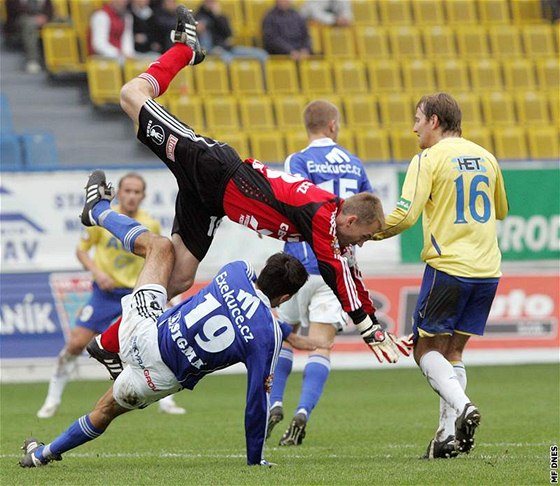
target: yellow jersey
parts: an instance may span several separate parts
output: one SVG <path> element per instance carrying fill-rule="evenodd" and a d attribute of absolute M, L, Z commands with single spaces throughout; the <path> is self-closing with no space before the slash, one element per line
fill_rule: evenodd
<path fill-rule="evenodd" d="M 144 259 L 129 252 L 124 249 L 120 241 L 104 228 L 97 226 L 85 228 L 81 236 L 78 247 L 80 250 L 88 251 L 95 246 L 95 252 L 93 260 L 97 267 L 110 276 L 115 282 L 115 287 L 124 288 L 134 288 L 138 276 L 143 266 Z M 140 209 L 136 214 L 134 218 L 152 232 L 160 234 L 160 222 L 154 219 L 146 212 Z M 120 213 L 120 208 L 118 205 L 111 208 Z"/>
<path fill-rule="evenodd" d="M 401 196 L 396 208 L 386 219 L 384 230 L 374 235 L 373 240 L 381 240 L 398 234 L 415 224 L 422 212 L 424 244 L 421 258 L 432 267 L 451 275 L 473 278 L 489 278 L 501 276 L 501 254 L 497 243 L 496 219 L 504 219 L 508 211 L 508 203 L 502 174 L 496 158 L 481 146 L 461 137 L 448 137 L 417 154 L 410 162 L 403 185 Z"/>

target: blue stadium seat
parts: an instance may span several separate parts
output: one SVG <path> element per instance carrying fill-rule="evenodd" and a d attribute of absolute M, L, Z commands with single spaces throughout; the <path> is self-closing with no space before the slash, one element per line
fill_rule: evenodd
<path fill-rule="evenodd" d="M 4 134 L 8 134 L 13 133 L 13 122 L 12 113 L 9 101 L 5 95 L 0 95 L 0 131 Z"/>
<path fill-rule="evenodd" d="M 54 136 L 48 132 L 39 131 L 37 132 L 29 132 L 21 134 L 21 138 L 23 149 L 24 166 L 28 169 L 41 168 L 52 168 L 57 167 L 59 163 L 59 159 Z"/>
<path fill-rule="evenodd" d="M 23 166 L 22 151 L 19 137 L 14 134 L 6 133 L 2 128 L 2 133 L 0 133 L 0 170 L 22 170 Z"/>

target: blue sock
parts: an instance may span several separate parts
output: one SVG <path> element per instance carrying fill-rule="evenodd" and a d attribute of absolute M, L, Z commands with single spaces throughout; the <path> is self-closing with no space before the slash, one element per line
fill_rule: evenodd
<path fill-rule="evenodd" d="M 93 426 L 88 415 L 84 415 L 77 420 L 65 431 L 61 434 L 51 443 L 43 447 L 38 448 L 34 455 L 42 462 L 47 462 L 49 458 L 59 455 L 67 451 L 77 447 L 87 442 L 96 438 L 105 431 L 101 430 Z"/>
<path fill-rule="evenodd" d="M 296 410 L 304 409 L 307 413 L 308 418 L 320 399 L 326 382 L 330 373 L 330 359 L 322 355 L 314 354 L 316 355 L 310 355 L 308 360 L 304 369 L 302 387 L 299 404 Z"/>
<path fill-rule="evenodd" d="M 278 362 L 274 374 L 273 386 L 272 387 L 270 401 L 272 405 L 276 402 L 282 402 L 288 378 L 292 370 L 293 364 L 293 352 L 291 349 L 283 347 L 280 352 Z"/>
<path fill-rule="evenodd" d="M 109 201 L 105 200 L 101 200 L 92 208 L 92 214 L 98 225 L 106 229 L 120 240 L 126 250 L 130 252 L 134 251 L 134 243 L 137 237 L 148 230 L 148 229 L 135 220 L 125 215 L 118 213 L 111 209 Z"/>

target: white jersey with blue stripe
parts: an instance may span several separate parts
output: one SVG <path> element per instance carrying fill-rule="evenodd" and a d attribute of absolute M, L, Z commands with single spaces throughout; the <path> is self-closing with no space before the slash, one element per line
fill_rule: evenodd
<path fill-rule="evenodd" d="M 255 287 L 256 275 L 249 263 L 242 261 L 226 264 L 208 285 L 196 294 L 164 313 L 158 320 L 158 335 L 159 347 L 163 361 L 169 367 L 183 387 L 192 389 L 205 375 L 241 362 L 247 366 L 248 378 L 247 403 L 245 413 L 245 421 L 248 464 L 258 464 L 262 458 L 268 415 L 268 391 L 281 347 L 284 333 L 289 333 L 289 327 L 281 327 L 273 316 L 268 298 Z"/>
<path fill-rule="evenodd" d="M 289 155 L 285 162 L 284 170 L 290 174 L 297 175 L 309 180 L 318 186 L 344 199 L 360 192 L 374 192 L 368 179 L 362 163 L 357 157 L 331 139 L 326 137 L 312 141 L 303 151 Z M 320 274 L 316 258 L 309 244 L 305 242 L 297 243 L 286 243 L 284 248 L 285 252 L 298 258 L 304 265 L 310 274 Z"/>

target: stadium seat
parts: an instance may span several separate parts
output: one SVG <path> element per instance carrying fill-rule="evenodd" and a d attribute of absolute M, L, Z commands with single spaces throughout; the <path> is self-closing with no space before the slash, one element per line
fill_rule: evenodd
<path fill-rule="evenodd" d="M 460 107 L 462 114 L 462 125 L 463 129 L 467 130 L 471 128 L 476 128 L 482 126 L 482 115 L 479 95 L 475 93 L 466 91 L 455 95 L 454 96 Z"/>
<path fill-rule="evenodd" d="M 16 134 L 5 132 L 3 129 L 0 133 L 0 170 L 24 170 L 21 144 L 19 138 Z"/>
<path fill-rule="evenodd" d="M 210 96 L 205 98 L 204 102 L 207 126 L 213 131 L 219 132 L 236 131 L 240 129 L 240 124 L 237 101 L 235 97 L 231 96 Z"/>
<path fill-rule="evenodd" d="M 420 152 L 421 150 L 418 144 L 418 136 L 410 129 L 403 129 L 399 130 L 391 130 L 390 137 L 393 161 L 408 161 L 412 159 L 414 155 Z"/>
<path fill-rule="evenodd" d="M 85 61 L 88 56 L 88 45 L 87 38 L 90 18 L 93 12 L 99 9 L 103 6 L 104 2 L 103 0 L 69 0 L 70 13 L 72 24 L 76 32 L 79 42 L 79 50 L 82 60 Z"/>
<path fill-rule="evenodd" d="M 197 92 L 195 90 L 194 73 L 194 69 L 185 68 L 179 71 L 175 77 L 171 82 L 165 94 L 167 96 L 178 96 L 191 95 Z"/>
<path fill-rule="evenodd" d="M 386 130 L 374 129 L 358 129 L 353 131 L 356 143 L 356 154 L 364 163 L 371 162 L 386 162 L 391 160 L 391 156 L 388 133 Z"/>
<path fill-rule="evenodd" d="M 411 8 L 410 7 L 410 0 L 381 0 L 379 4 L 381 24 L 387 26 L 394 26 L 411 25 L 413 24 Z"/>
<path fill-rule="evenodd" d="M 541 7 L 541 0 L 510 0 L 512 22 L 516 24 L 536 24 L 543 23 L 543 15 Z"/>
<path fill-rule="evenodd" d="M 392 57 L 398 60 L 407 59 L 418 59 L 423 57 L 422 43 L 419 29 L 415 27 L 402 26 L 400 27 L 396 27 L 389 30 L 389 35 Z"/>
<path fill-rule="evenodd" d="M 71 26 L 63 24 L 48 23 L 42 28 L 41 33 L 43 44 L 45 63 L 47 71 L 52 74 L 56 74 L 70 72 L 85 72 L 85 63 L 81 63 L 78 45 L 78 38 L 76 32 Z"/>
<path fill-rule="evenodd" d="M 488 58 L 490 54 L 488 39 L 488 34 L 486 28 L 476 25 L 463 25 L 456 28 L 457 45 L 458 51 L 461 58 L 466 60 Z"/>
<path fill-rule="evenodd" d="M 275 123 L 272 102 L 268 96 L 244 96 L 239 99 L 239 105 L 240 109 L 242 125 L 246 131 L 252 129 L 257 130 L 267 130 L 275 128 Z"/>
<path fill-rule="evenodd" d="M 541 127 L 537 128 L 529 128 L 527 132 L 529 143 L 529 151 L 532 159 L 552 159 L 556 161 L 560 160 L 560 132 L 558 128 L 552 127 Z"/>
<path fill-rule="evenodd" d="M 275 110 L 277 125 L 280 130 L 293 129 L 298 129 L 303 130 L 303 111 L 307 103 L 305 97 L 296 95 L 297 96 L 275 96 L 273 99 L 273 103 Z"/>
<path fill-rule="evenodd" d="M 125 83 L 133 79 L 139 75 L 147 70 L 150 64 L 155 59 L 139 58 L 131 58 L 125 60 L 123 68 L 124 78 Z"/>
<path fill-rule="evenodd" d="M 445 0 L 444 4 L 446 12 L 447 23 L 452 26 L 463 26 L 468 24 L 472 26 L 478 24 L 479 21 L 476 8 L 476 3 L 472 0 Z"/>
<path fill-rule="evenodd" d="M 414 107 L 417 100 L 413 101 L 410 95 L 396 92 L 397 93 L 387 94 L 379 97 L 380 117 L 380 123 L 383 128 L 407 128 L 411 131 L 414 121 Z"/>
<path fill-rule="evenodd" d="M 275 0 L 252 0 L 244 2 L 245 14 L 245 27 L 242 33 L 245 35 L 250 36 L 258 43 L 262 43 L 262 21 L 266 13 L 275 6 Z"/>
<path fill-rule="evenodd" d="M 420 96 L 436 90 L 436 83 L 434 73 L 434 67 L 432 62 L 420 59 L 408 61 L 402 61 L 402 68 L 404 87 L 406 92 L 415 96 Z"/>
<path fill-rule="evenodd" d="M 9 134 L 13 132 L 13 116 L 9 100 L 4 94 L 0 94 L 0 129 L 1 133 L 5 134 Z"/>
<path fill-rule="evenodd" d="M 277 130 L 271 131 L 262 131 L 254 133 L 252 131 L 248 136 L 251 148 L 251 156 L 265 163 L 283 163 L 287 155 L 283 135 Z"/>
<path fill-rule="evenodd" d="M 335 80 L 335 86 L 338 93 L 350 94 L 365 93 L 368 91 L 368 85 L 365 65 L 362 61 L 352 60 L 333 62 L 333 68 Z"/>
<path fill-rule="evenodd" d="M 322 30 L 322 52 L 325 57 L 330 60 L 344 60 L 356 58 L 356 49 L 353 32 L 353 29 L 342 27 L 324 27 Z"/>
<path fill-rule="evenodd" d="M 24 164 L 27 169 L 44 168 L 58 168 L 59 160 L 55 139 L 52 133 L 41 131 L 35 132 L 26 132 L 21 135 L 22 151 Z"/>
<path fill-rule="evenodd" d="M 477 126 L 479 127 L 473 127 L 463 130 L 462 136 L 467 139 L 481 146 L 492 153 L 494 153 L 494 145 L 492 139 L 491 133 L 489 128 L 483 127 Z"/>
<path fill-rule="evenodd" d="M 225 132 L 218 131 L 212 132 L 212 138 L 221 142 L 226 143 L 235 149 L 238 153 L 241 159 L 249 158 L 253 156 L 249 146 L 247 134 L 240 130 L 235 131 L 223 131 Z"/>
<path fill-rule="evenodd" d="M 223 15 L 227 16 L 230 22 L 231 27 L 233 31 L 235 40 L 234 45 L 244 45 L 238 41 L 245 27 L 245 21 L 243 7 L 243 3 L 238 0 L 220 0 L 219 4 Z"/>
<path fill-rule="evenodd" d="M 264 94 L 265 90 L 263 75 L 263 68 L 261 63 L 258 59 L 236 58 L 232 60 L 229 69 L 230 77 L 232 89 L 232 93 L 236 95 L 259 95 Z"/>
<path fill-rule="evenodd" d="M 523 53 L 521 45 L 521 35 L 518 27 L 510 25 L 497 25 L 489 29 L 489 36 L 492 53 L 492 57 L 496 59 L 509 59 L 521 57 Z"/>
<path fill-rule="evenodd" d="M 309 143 L 308 138 L 305 132 L 306 131 L 298 130 L 285 131 L 285 139 L 286 143 L 287 155 L 299 152 L 307 147 Z"/>
<path fill-rule="evenodd" d="M 307 59 L 300 62 L 299 66 L 300 72 L 301 87 L 304 94 L 313 95 L 311 96 L 330 94 L 334 93 L 334 85 L 331 64 L 327 61 L 319 59 Z"/>
<path fill-rule="evenodd" d="M 483 59 L 476 61 L 471 61 L 469 64 L 469 70 L 472 89 L 479 92 L 488 91 L 500 91 L 503 87 L 500 65 L 497 61 L 490 59 Z"/>
<path fill-rule="evenodd" d="M 544 59 L 540 59 L 536 60 L 537 75 L 538 85 L 541 90 L 546 90 L 557 91 L 560 84 L 560 59 L 556 58 Z"/>
<path fill-rule="evenodd" d="M 337 143 L 343 147 L 350 152 L 354 154 L 356 153 L 354 138 L 352 131 L 348 129 L 344 127 L 341 129 L 337 138 Z"/>
<path fill-rule="evenodd" d="M 57 20 L 66 20 L 69 18 L 70 14 L 68 3 L 68 0 L 50 0 L 53 7 L 54 18 Z"/>
<path fill-rule="evenodd" d="M 355 28 L 356 46 L 358 55 L 361 60 L 386 58 L 390 57 L 387 32 L 383 27 L 363 26 L 358 26 Z"/>
<path fill-rule="evenodd" d="M 309 34 L 311 41 L 311 47 L 313 55 L 323 55 L 323 45 L 322 36 L 323 26 L 317 23 L 308 23 L 308 28 Z"/>
<path fill-rule="evenodd" d="M 505 128 L 497 128 L 493 130 L 495 156 L 500 160 L 511 160 L 528 159 L 529 155 L 525 131 L 523 128 L 517 127 L 507 127 Z"/>
<path fill-rule="evenodd" d="M 374 26 L 379 24 L 379 16 L 377 8 L 377 3 L 372 0 L 352 0 L 352 9 L 354 18 L 354 22 L 356 26 Z"/>
<path fill-rule="evenodd" d="M 424 43 L 424 48 L 427 59 L 436 62 L 445 59 L 457 59 L 457 49 L 456 49 L 454 32 L 451 27 L 431 26 L 421 30 Z"/>
<path fill-rule="evenodd" d="M 551 91 L 547 93 L 549 104 L 550 112 L 552 123 L 556 125 L 556 127 L 560 128 L 560 94 L 558 90 L 554 90 L 556 91 Z"/>
<path fill-rule="evenodd" d="M 479 17 L 482 24 L 490 24 L 495 25 L 499 24 L 503 25 L 510 24 L 511 21 L 509 11 L 508 0 L 478 0 Z"/>
<path fill-rule="evenodd" d="M 481 95 L 481 99 L 485 125 L 492 127 L 502 127 L 513 126 L 516 122 L 514 106 L 513 100 L 511 95 L 501 91 Z"/>
<path fill-rule="evenodd" d="M 551 58 L 558 57 L 557 51 L 555 49 L 554 44 L 553 27 L 549 24 L 544 24 L 540 25 L 526 25 L 521 27 L 521 33 L 523 40 L 525 56 L 526 56 L 532 59 L 539 58 Z"/>
<path fill-rule="evenodd" d="M 547 97 L 541 93 L 523 90 L 518 92 L 515 96 L 515 103 L 520 124 L 524 126 L 539 126 L 544 127 L 550 125 L 551 122 L 547 103 Z"/>
<path fill-rule="evenodd" d="M 443 60 L 435 63 L 435 67 L 437 80 L 438 89 L 448 92 L 453 95 L 459 93 L 468 91 L 470 87 L 467 64 L 462 60 L 448 59 L 450 60 Z"/>
<path fill-rule="evenodd" d="M 535 75 L 535 71 L 533 62 L 525 58 L 521 58 L 519 59 L 505 60 L 502 64 L 503 69 L 505 86 L 507 90 L 514 92 L 517 90 L 534 90 L 536 85 Z"/>
<path fill-rule="evenodd" d="M 371 92 L 376 95 L 380 93 L 390 93 L 399 92 L 403 86 L 401 74 L 400 63 L 395 60 L 389 59 L 380 59 L 382 60 L 371 61 L 367 63 L 367 67 Z"/>
<path fill-rule="evenodd" d="M 267 92 L 275 94 L 297 94 L 299 91 L 299 84 L 297 70 L 297 66 L 294 60 L 286 56 L 271 56 L 266 63 L 266 76 Z"/>
<path fill-rule="evenodd" d="M 117 60 L 91 56 L 87 61 L 87 72 L 89 95 L 91 100 L 94 105 L 99 106 L 110 103 L 118 104 L 120 101 L 120 91 L 123 85 L 123 81 L 121 65 Z"/>
<path fill-rule="evenodd" d="M 343 107 L 347 124 L 351 129 L 360 128 L 379 128 L 379 120 L 377 102 L 375 96 L 367 94 L 362 95 L 354 95 L 344 96 L 343 101 Z"/>
<path fill-rule="evenodd" d="M 412 1 L 412 6 L 415 24 L 422 26 L 427 26 L 431 25 L 438 26 L 445 25 L 445 15 L 442 0 L 423 0 L 421 1 Z"/>
<path fill-rule="evenodd" d="M 206 125 L 204 119 L 203 106 L 202 101 L 199 97 L 179 96 L 175 96 L 173 97 L 169 97 L 168 101 L 169 111 L 182 122 L 190 126 L 195 132 L 200 133 L 205 129 Z"/>
<path fill-rule="evenodd" d="M 225 95 L 230 94 L 228 69 L 225 63 L 218 59 L 207 59 L 193 70 L 195 75 L 195 81 L 198 93 L 202 95 Z"/>

